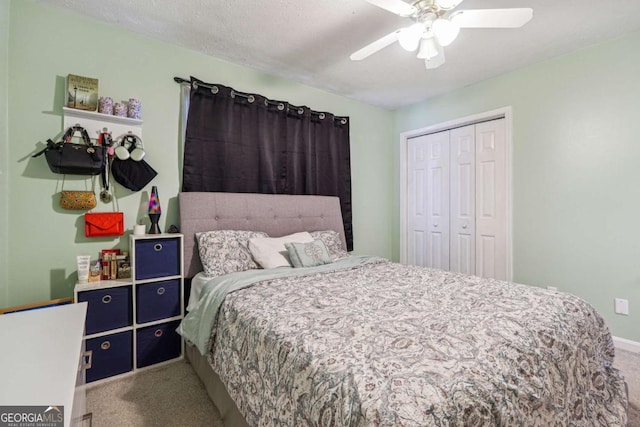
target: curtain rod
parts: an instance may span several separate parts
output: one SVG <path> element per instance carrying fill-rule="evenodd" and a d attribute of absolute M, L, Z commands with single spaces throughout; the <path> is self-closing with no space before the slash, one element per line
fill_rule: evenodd
<path fill-rule="evenodd" d="M 232 89 L 231 94 L 232 97 L 239 96 L 245 98 L 251 103 L 255 101 L 255 95 L 244 93 L 233 90 Z M 265 104 L 277 105 L 278 110 L 284 110 L 285 106 L 285 103 L 265 99 Z M 210 89 L 213 94 L 217 94 L 219 89 L 215 86 L 209 85 L 205 83 L 197 83 L 196 87 L 201 86 Z M 187 84 L 191 85 L 191 81 L 177 76 L 172 79 L 177 83 L 182 84 Z M 305 110 L 301 107 L 297 107 L 287 103 L 287 109 L 296 111 L 297 109 L 298 114 L 302 114 Z M 311 114 L 318 115 L 320 119 L 325 119 L 325 113 L 316 111 L 309 109 Z M 342 124 L 346 124 L 349 117 L 334 116 L 334 120 L 340 120 Z"/>

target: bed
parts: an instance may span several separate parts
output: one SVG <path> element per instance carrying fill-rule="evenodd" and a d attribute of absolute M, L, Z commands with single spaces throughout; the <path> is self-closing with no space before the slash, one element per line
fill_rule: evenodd
<path fill-rule="evenodd" d="M 568 294 L 501 281 L 393 263 L 378 257 L 332 255 L 332 263 L 306 268 L 282 268 L 234 272 L 200 283 L 200 300 L 192 303 L 180 331 L 187 340 L 187 356 L 228 426 L 418 426 L 563 425 L 586 426 L 626 425 L 628 400 L 625 381 L 613 365 L 614 349 L 610 333 L 601 316 L 588 303 Z M 337 197 L 193 192 L 179 194 L 180 225 L 185 238 L 184 255 L 186 277 L 192 278 L 203 270 L 195 234 L 215 230 L 240 230 L 263 232 L 274 238 L 304 231 L 332 231 L 344 246 L 344 232 Z M 225 293 L 211 296 L 225 287 Z"/>

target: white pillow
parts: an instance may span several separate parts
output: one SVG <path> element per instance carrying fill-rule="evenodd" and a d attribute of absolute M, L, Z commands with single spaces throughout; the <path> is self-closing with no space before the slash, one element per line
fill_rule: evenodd
<path fill-rule="evenodd" d="M 311 242 L 315 239 L 307 232 L 301 232 L 277 238 L 266 238 L 258 237 L 249 239 L 249 249 L 255 261 L 265 269 L 288 266 L 291 267 L 291 265 L 285 243 L 306 243 Z"/>

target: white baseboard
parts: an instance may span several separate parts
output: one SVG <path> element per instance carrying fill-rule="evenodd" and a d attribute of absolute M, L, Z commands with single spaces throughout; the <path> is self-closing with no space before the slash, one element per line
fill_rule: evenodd
<path fill-rule="evenodd" d="M 616 349 L 619 349 L 636 353 L 640 354 L 640 342 L 630 340 L 623 338 L 613 336 L 612 338 Z"/>

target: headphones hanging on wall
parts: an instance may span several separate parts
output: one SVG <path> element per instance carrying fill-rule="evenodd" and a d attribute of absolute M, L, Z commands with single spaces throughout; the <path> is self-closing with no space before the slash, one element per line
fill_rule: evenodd
<path fill-rule="evenodd" d="M 128 133 L 122 137 L 119 145 L 115 148 L 114 152 L 116 157 L 120 160 L 125 160 L 130 159 L 138 162 L 142 160 L 146 153 L 145 153 L 142 141 L 140 137 L 132 133 Z"/>

